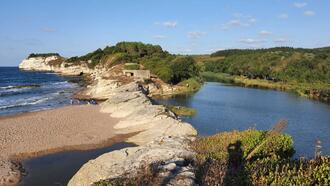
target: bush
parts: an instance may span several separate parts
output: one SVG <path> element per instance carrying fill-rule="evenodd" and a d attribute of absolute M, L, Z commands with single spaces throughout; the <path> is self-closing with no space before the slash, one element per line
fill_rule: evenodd
<path fill-rule="evenodd" d="M 201 185 L 330 185 L 330 157 L 321 156 L 318 160 L 292 160 L 291 157 L 293 154 L 293 141 L 291 137 L 285 134 L 282 134 L 266 138 L 266 131 L 248 130 L 240 132 L 236 131 L 232 132 L 225 132 L 208 137 L 199 139 L 192 143 L 192 147 L 197 153 L 197 160 L 198 168 L 197 175 Z M 255 155 L 254 159 L 248 160 L 245 159 L 252 149 L 265 140 L 267 141 Z"/>
<path fill-rule="evenodd" d="M 43 57 L 58 56 L 58 57 L 61 56 L 57 53 L 32 53 L 30 54 L 29 54 L 28 58 L 39 57 Z"/>
<path fill-rule="evenodd" d="M 127 70 L 139 70 L 140 69 L 140 65 L 138 64 L 125 64 L 125 67 L 123 67 Z"/>

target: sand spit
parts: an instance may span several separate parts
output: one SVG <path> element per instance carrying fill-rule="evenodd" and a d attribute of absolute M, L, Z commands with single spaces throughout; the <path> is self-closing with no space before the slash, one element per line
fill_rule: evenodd
<path fill-rule="evenodd" d="M 83 150 L 101 147 L 110 145 L 116 142 L 124 141 L 124 139 L 130 135 L 116 135 L 113 127 L 120 120 L 112 118 L 107 114 L 99 112 L 101 107 L 93 105 L 82 105 L 78 106 L 70 106 L 62 108 L 32 113 L 21 114 L 16 116 L 0 117 L 0 147 L 1 151 L 0 156 L 0 185 L 7 185 L 11 182 L 14 186 L 21 172 L 17 170 L 17 166 L 9 161 L 23 159 L 68 150 Z"/>

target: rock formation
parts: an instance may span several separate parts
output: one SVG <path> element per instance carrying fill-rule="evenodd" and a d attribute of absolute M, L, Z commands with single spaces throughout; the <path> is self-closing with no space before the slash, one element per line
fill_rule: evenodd
<path fill-rule="evenodd" d="M 77 65 L 66 62 L 64 58 L 59 56 L 51 56 L 47 57 L 31 57 L 23 60 L 21 64 L 20 63 L 19 68 L 23 70 L 34 71 L 52 71 L 56 73 L 59 73 L 63 75 L 80 75 L 86 73 L 91 73 L 92 71 L 93 70 L 89 69 L 87 63 L 84 63 Z"/>
<path fill-rule="evenodd" d="M 81 66 L 69 64 L 65 62 L 55 63 L 61 58 L 54 56 L 50 57 L 44 57 L 30 58 L 23 61 L 19 67 L 24 70 L 33 70 L 52 71 L 66 75 L 78 75 L 82 73 L 86 73 L 90 74 L 91 82 L 85 89 L 77 94 L 78 97 L 92 99 L 107 100 L 101 104 L 102 107 L 101 112 L 108 113 L 113 117 L 120 118 L 120 122 L 115 127 L 118 134 L 137 133 L 126 141 L 139 145 L 138 147 L 132 147 L 104 154 L 94 160 L 91 160 L 80 169 L 69 182 L 69 186 L 83 186 L 91 185 L 98 181 L 124 176 L 135 176 L 141 166 L 150 164 L 156 162 L 163 162 L 158 176 L 167 180 L 168 185 L 193 185 L 195 178 L 191 165 L 182 162 L 193 157 L 194 153 L 189 149 L 188 144 L 197 135 L 197 131 L 189 124 L 181 121 L 170 111 L 163 106 L 159 105 L 153 105 L 151 101 L 146 95 L 147 90 L 133 79 L 128 79 L 117 69 L 120 65 L 114 67 L 110 69 L 99 68 L 89 69 L 87 64 L 83 63 Z"/>

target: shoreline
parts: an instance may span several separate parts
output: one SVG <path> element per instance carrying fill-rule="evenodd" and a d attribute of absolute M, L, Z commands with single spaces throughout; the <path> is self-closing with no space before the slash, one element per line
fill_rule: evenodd
<path fill-rule="evenodd" d="M 0 146 L 1 150 L 0 161 L 0 185 L 16 185 L 21 179 L 24 173 L 21 170 L 19 162 L 32 158 L 65 151 L 76 150 L 87 150 L 96 149 L 109 146 L 124 141 L 136 133 L 117 134 L 114 125 L 120 121 L 108 115 L 100 112 L 100 106 L 88 105 L 80 105 L 78 106 L 68 106 L 60 108 L 42 111 L 27 113 L 22 113 L 12 116 L 4 116 L 0 117 Z"/>
<path fill-rule="evenodd" d="M 231 85 L 250 88 L 265 89 L 280 91 L 292 93 L 298 96 L 305 97 L 312 100 L 318 101 L 323 103 L 330 104 L 330 97 L 326 96 L 322 96 L 321 94 L 323 90 L 322 89 L 318 90 L 318 88 L 312 87 L 311 88 L 312 84 L 306 84 L 298 83 L 296 84 L 280 82 L 274 82 L 269 80 L 259 79 L 249 79 L 249 78 L 221 73 L 205 72 L 202 76 L 206 79 L 210 80 L 210 82 L 217 82 Z"/>
<path fill-rule="evenodd" d="M 131 147 L 111 152 L 105 153 L 93 160 L 89 161 L 80 168 L 70 180 L 68 185 L 89 185 L 100 180 L 124 174 L 122 171 L 130 170 L 131 174 L 135 174 L 139 166 L 150 161 L 169 161 L 177 159 L 181 160 L 192 157 L 194 153 L 188 148 L 190 141 L 195 139 L 197 132 L 191 124 L 178 120 L 175 114 L 162 105 L 154 105 L 148 96 L 160 91 L 163 93 L 171 90 L 167 84 L 159 88 L 153 85 L 145 87 L 141 84 L 141 80 L 126 76 L 122 72 L 122 64 L 109 69 L 101 68 L 87 69 L 83 66 L 70 66 L 66 68 L 65 64 L 58 66 L 49 66 L 46 59 L 32 59 L 23 61 L 19 68 L 27 70 L 40 70 L 47 69 L 56 72 L 60 75 L 72 75 L 87 74 L 90 79 L 89 84 L 74 95 L 81 95 L 85 98 L 97 100 L 105 100 L 100 105 L 99 113 L 107 115 L 107 118 L 114 118 L 117 122 L 113 126 L 116 135 L 123 135 L 132 134 L 124 142 L 136 144 L 138 147 Z M 110 155 L 110 159 L 106 158 L 105 162 L 98 159 Z M 183 177 L 189 181 L 193 181 L 189 175 Z M 179 164 L 185 168 L 191 167 L 185 164 Z M 79 110 L 77 115 L 84 116 Z M 104 131 L 97 126 L 93 126 L 99 130 Z M 194 174 L 190 168 L 190 174 Z M 66 137 L 64 136 L 57 136 L 60 138 Z"/>

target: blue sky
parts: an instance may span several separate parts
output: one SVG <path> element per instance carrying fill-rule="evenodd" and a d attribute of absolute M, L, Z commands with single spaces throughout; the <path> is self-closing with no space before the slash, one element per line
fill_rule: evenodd
<path fill-rule="evenodd" d="M 30 53 L 57 52 L 66 57 L 81 55 L 93 50 L 114 44 L 120 41 L 139 41 L 160 45 L 171 53 L 192 54 L 199 54 L 210 53 L 216 50 L 232 48 L 254 48 L 280 46 L 309 47 L 330 46 L 330 0 L 299 0 L 295 1 L 281 0 L 237 0 L 233 1 L 217 0 L 117 0 L 21 0 L 1 0 L 0 5 L 0 66 L 16 66 Z"/>

